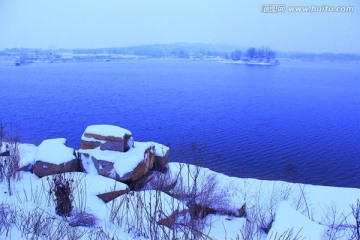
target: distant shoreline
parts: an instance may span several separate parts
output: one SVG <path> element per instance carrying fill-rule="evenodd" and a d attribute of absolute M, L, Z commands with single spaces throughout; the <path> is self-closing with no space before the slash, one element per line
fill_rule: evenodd
<path fill-rule="evenodd" d="M 279 61 L 267 62 L 250 61 L 244 61 L 240 60 L 238 61 L 222 61 L 223 63 L 230 64 L 242 64 L 249 65 L 266 66 L 275 66 L 280 64 Z"/>
<path fill-rule="evenodd" d="M 105 62 L 114 62 L 131 61 L 146 60 L 153 61 L 151 60 L 162 61 L 212 61 L 221 63 L 241 65 L 258 66 L 275 66 L 280 65 L 280 63 L 292 62 L 295 63 L 341 63 L 360 64 L 360 61 L 352 60 L 336 60 L 314 59 L 286 58 L 279 58 L 274 62 L 263 62 L 254 60 L 248 61 L 238 60 L 240 61 L 235 61 L 224 58 L 218 57 L 206 57 L 196 58 L 198 57 L 180 58 L 171 56 L 163 57 L 151 57 L 147 56 L 127 55 L 118 54 L 112 55 L 99 57 L 95 57 L 96 55 L 85 56 L 73 54 L 70 58 L 69 56 L 55 60 L 41 59 L 27 62 L 23 62 L 19 64 L 12 58 L 0 57 L 0 65 L 6 65 L 21 66 L 33 64 L 44 64 L 42 63 L 51 64 L 68 63 Z"/>

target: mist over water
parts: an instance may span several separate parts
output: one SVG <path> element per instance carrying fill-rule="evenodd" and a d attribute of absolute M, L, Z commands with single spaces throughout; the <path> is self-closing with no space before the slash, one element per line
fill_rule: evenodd
<path fill-rule="evenodd" d="M 191 61 L 134 60 L 130 61 L 113 62 L 33 64 L 19 67 L 4 65 L 0 66 L 1 122 L 12 123 L 12 127 L 21 137 L 21 142 L 40 142 L 47 138 L 66 137 L 69 145 L 76 149 L 80 147 L 80 137 L 87 126 L 93 124 L 113 124 L 129 129 L 137 141 L 155 141 L 171 146 L 171 161 L 187 161 L 194 163 L 181 153 L 181 147 L 195 142 L 200 147 L 205 147 L 204 159 L 200 164 L 227 175 L 337 186 L 360 187 L 357 177 L 360 173 L 360 131 L 359 127 L 360 117 L 360 69 L 358 64 L 332 63 L 284 63 L 275 67 L 268 67 L 225 64 L 209 61 Z"/>

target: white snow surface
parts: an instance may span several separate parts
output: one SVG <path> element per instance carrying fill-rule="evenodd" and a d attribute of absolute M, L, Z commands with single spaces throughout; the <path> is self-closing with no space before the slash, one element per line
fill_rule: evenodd
<path fill-rule="evenodd" d="M 226 216 L 224 215 L 210 214 L 205 218 L 206 224 L 204 231 L 211 239 L 229 239 L 234 240 L 238 239 L 240 240 L 239 236 L 241 236 L 240 229 L 241 231 L 244 227 L 246 223 L 246 218 L 239 218 Z M 257 238 L 252 238 L 255 239 Z"/>
<path fill-rule="evenodd" d="M 31 144 L 19 144 L 18 149 L 19 147 L 20 158 L 19 167 L 28 166 L 26 165 L 31 165 L 34 163 L 35 157 L 37 151 L 37 147 L 35 145 Z"/>
<path fill-rule="evenodd" d="M 116 137 L 123 138 L 125 134 L 130 135 L 132 135 L 132 133 L 128 130 L 127 129 L 112 125 L 109 125 L 104 124 L 100 125 L 92 125 L 87 127 L 84 133 L 93 134 L 104 136 L 111 136 Z"/>
<path fill-rule="evenodd" d="M 125 190 L 129 187 L 125 184 L 114 180 L 113 179 L 98 175 L 92 175 L 80 172 L 63 173 L 62 176 L 66 179 L 72 179 L 72 184 L 77 188 L 86 191 L 86 195 L 91 196 L 95 196 L 99 194 L 115 191 Z M 26 192 L 31 195 L 31 191 L 37 190 L 42 191 L 46 193 L 49 192 L 49 181 L 52 182 L 52 175 L 45 177 L 41 178 L 33 177 L 36 176 L 26 172 L 24 174 L 24 179 L 32 179 L 29 181 L 23 182 L 23 184 L 18 184 L 17 188 L 22 192 Z"/>
<path fill-rule="evenodd" d="M 66 139 L 64 138 L 58 138 L 54 139 L 48 139 L 43 141 L 37 148 L 37 152 L 34 160 L 38 160 L 54 164 L 60 164 L 65 163 L 74 159 L 75 159 L 74 153 L 74 149 L 66 146 Z"/>
<path fill-rule="evenodd" d="M 326 236 L 326 231 L 327 229 L 319 224 L 312 221 L 297 211 L 291 206 L 289 202 L 285 201 L 279 203 L 276 211 L 275 220 L 267 237 L 266 240 L 270 240 L 275 238 L 275 236 L 279 237 L 283 234 L 292 234 L 293 239 L 296 235 L 301 236 L 301 239 L 308 240 L 314 239 L 315 240 L 327 239 Z"/>
<path fill-rule="evenodd" d="M 20 168 L 26 166 L 31 165 L 34 163 L 35 157 L 37 151 L 37 147 L 35 145 L 31 144 L 19 143 L 17 147 L 18 148 L 18 152 L 20 156 L 19 166 Z M 0 152 L 3 151 L 4 153 L 7 149 L 6 148 L 7 143 L 11 149 L 11 143 L 5 142 L 4 141 L 1 148 L 3 149 Z"/>
<path fill-rule="evenodd" d="M 76 172 L 72 173 L 65 173 L 65 177 L 71 178 L 75 179 L 73 180 L 84 189 L 86 189 L 87 194 L 92 195 L 96 195 L 104 193 L 123 190 L 128 189 L 128 186 L 125 184 L 114 180 L 110 178 L 105 177 L 98 175 L 92 175 L 84 173 Z"/>
<path fill-rule="evenodd" d="M 6 148 L 6 144 L 8 143 L 4 142 L 3 142 L 0 148 L 0 153 L 2 153 L 6 151 L 7 149 Z"/>

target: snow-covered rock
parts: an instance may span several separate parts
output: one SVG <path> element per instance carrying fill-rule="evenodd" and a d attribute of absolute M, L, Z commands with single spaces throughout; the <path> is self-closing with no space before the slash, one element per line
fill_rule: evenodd
<path fill-rule="evenodd" d="M 35 162 L 33 166 L 33 171 L 36 175 L 40 177 L 61 173 L 70 172 L 74 172 L 79 170 L 79 164 L 76 158 L 74 149 L 67 147 L 65 138 L 59 138 L 55 139 L 51 139 L 45 140 L 37 147 L 37 151 L 35 157 Z"/>
<path fill-rule="evenodd" d="M 155 142 L 152 142 L 155 152 L 155 157 L 154 170 L 162 172 L 165 172 L 167 168 L 167 165 L 169 161 L 170 157 L 170 151 L 169 147 L 166 146 Z"/>
<path fill-rule="evenodd" d="M 117 126 L 107 125 L 92 125 L 87 127 L 81 139 L 81 148 L 79 151 L 82 161 L 82 168 L 88 173 L 98 174 L 115 179 L 119 181 L 123 181 L 129 183 L 137 180 L 153 169 L 160 171 L 165 171 L 169 160 L 169 147 L 153 142 L 134 142 L 130 131 Z"/>
<path fill-rule="evenodd" d="M 135 142 L 133 147 L 132 147 L 126 152 L 122 152 L 106 150 L 103 150 L 99 147 L 95 149 L 83 149 L 79 150 L 82 161 L 82 165 L 86 172 L 97 174 L 115 179 L 119 181 L 132 182 L 147 174 L 153 167 L 155 158 L 154 148 L 151 142 Z"/>
<path fill-rule="evenodd" d="M 86 128 L 81 138 L 81 149 L 94 149 L 98 147 L 102 150 L 109 150 L 114 151 L 125 152 L 130 149 L 133 145 L 132 134 L 129 130 L 116 126 L 110 125 L 91 125 Z"/>

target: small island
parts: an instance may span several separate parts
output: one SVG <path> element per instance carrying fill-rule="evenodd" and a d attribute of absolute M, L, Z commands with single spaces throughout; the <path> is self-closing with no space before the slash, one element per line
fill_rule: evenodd
<path fill-rule="evenodd" d="M 272 66 L 279 65 L 279 62 L 276 58 L 276 52 L 267 47 L 261 47 L 257 49 L 253 47 L 249 47 L 244 54 L 241 50 L 237 50 L 231 53 L 229 59 L 231 60 L 226 63 L 244 64 L 251 65 Z"/>

